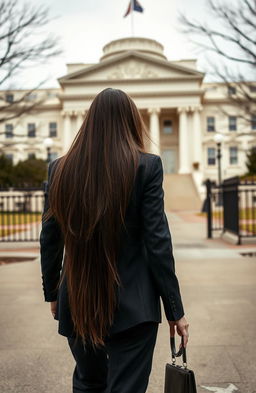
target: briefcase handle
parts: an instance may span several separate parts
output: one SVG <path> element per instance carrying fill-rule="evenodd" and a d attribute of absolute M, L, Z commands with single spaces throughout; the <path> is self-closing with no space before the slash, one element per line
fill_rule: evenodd
<path fill-rule="evenodd" d="M 175 337 L 170 337 L 171 350 L 172 356 L 172 364 L 174 365 L 176 361 L 176 357 L 178 357 L 182 355 L 182 359 L 183 365 L 186 369 L 187 367 L 187 362 L 186 349 L 184 346 L 184 336 L 181 336 L 181 347 L 178 352 L 176 352 L 175 341 Z"/>

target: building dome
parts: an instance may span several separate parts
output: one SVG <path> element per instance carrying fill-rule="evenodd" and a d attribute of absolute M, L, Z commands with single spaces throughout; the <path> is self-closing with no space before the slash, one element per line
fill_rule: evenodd
<path fill-rule="evenodd" d="M 103 55 L 100 60 L 101 61 L 107 60 L 128 51 L 135 51 L 140 52 L 145 54 L 159 59 L 165 60 L 167 59 L 163 52 L 163 46 L 158 42 L 152 39 L 136 37 L 130 37 L 128 38 L 124 38 L 112 41 L 103 47 Z"/>

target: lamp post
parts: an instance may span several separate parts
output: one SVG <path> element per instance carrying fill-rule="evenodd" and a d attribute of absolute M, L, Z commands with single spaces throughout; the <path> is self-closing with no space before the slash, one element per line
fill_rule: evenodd
<path fill-rule="evenodd" d="M 221 143 L 223 142 L 224 138 L 224 137 L 222 134 L 218 133 L 214 135 L 214 138 L 213 138 L 217 145 L 217 153 L 218 171 L 218 183 L 219 189 L 217 203 L 218 206 L 222 206 L 223 204 L 223 197 L 222 190 L 223 192 L 221 185 L 222 181 L 221 170 L 221 160 L 222 156 L 221 151 Z"/>
<path fill-rule="evenodd" d="M 215 134 L 213 138 L 217 145 L 217 153 L 218 171 L 218 185 L 221 185 L 222 180 L 221 171 L 221 160 L 222 156 L 221 151 L 221 143 L 223 142 L 224 138 L 224 136 L 222 134 L 218 133 L 216 134 Z"/>
<path fill-rule="evenodd" d="M 46 160 L 48 164 L 50 163 L 51 159 L 51 147 L 52 147 L 54 142 L 53 141 L 52 139 L 48 137 L 49 138 L 44 139 L 44 146 L 46 147 L 47 153 L 47 160 Z"/>

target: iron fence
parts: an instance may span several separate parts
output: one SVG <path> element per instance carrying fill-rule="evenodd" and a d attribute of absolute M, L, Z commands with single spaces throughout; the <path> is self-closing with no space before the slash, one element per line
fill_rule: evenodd
<path fill-rule="evenodd" d="M 256 183 L 255 179 L 242 179 L 237 176 L 224 180 L 221 185 L 217 185 L 209 180 L 206 181 L 207 195 L 206 201 L 207 221 L 207 230 L 208 238 L 212 238 L 214 232 L 229 232 L 235 234 L 237 237 L 237 243 L 241 244 L 243 238 L 251 238 L 256 237 Z"/>
<path fill-rule="evenodd" d="M 27 186 L 18 185 L 10 187 L 6 187 L 0 186 L 0 242 L 25 242 L 38 241 L 41 228 L 41 221 L 44 202 L 44 189 L 46 184 L 45 182 L 40 186 L 25 185 Z"/>

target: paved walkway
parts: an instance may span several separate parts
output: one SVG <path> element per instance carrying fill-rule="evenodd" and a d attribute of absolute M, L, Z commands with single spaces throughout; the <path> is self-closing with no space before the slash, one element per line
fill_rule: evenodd
<path fill-rule="evenodd" d="M 255 293 L 256 281 L 256 257 L 241 257 L 241 252 L 256 252 L 256 245 L 247 245 L 239 246 L 225 243 L 220 239 L 206 240 L 205 235 L 206 225 L 203 218 L 191 212 L 175 212 L 168 215 L 176 263 L 176 272 L 179 279 L 186 315 L 190 325 L 190 336 L 187 350 L 188 364 L 195 372 L 199 393 L 210 391 L 221 392 L 256 393 L 256 344 L 255 337 L 256 315 Z M 36 261 L 2 264 L 0 270 L 0 393 L 71 393 L 71 380 L 74 362 L 64 337 L 56 334 L 56 322 L 51 316 L 48 303 L 43 301 L 39 259 Z M 163 321 L 160 325 L 148 393 L 162 393 L 165 363 L 170 360 L 168 326 L 163 315 Z M 1 243 L 0 260 L 5 256 L 37 256 L 39 251 L 35 244 L 20 244 L 12 245 Z M 212 390 L 212 387 L 221 387 L 225 390 Z M 177 347 L 180 340 L 177 335 Z"/>

